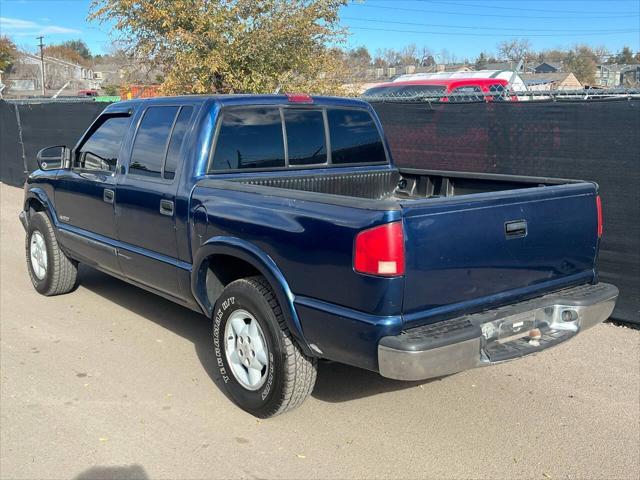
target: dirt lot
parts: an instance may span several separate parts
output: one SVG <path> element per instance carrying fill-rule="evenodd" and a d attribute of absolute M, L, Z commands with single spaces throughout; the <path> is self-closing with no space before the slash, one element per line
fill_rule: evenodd
<path fill-rule="evenodd" d="M 386 380 L 373 373 L 331 363 L 321 363 L 315 393 L 300 409 L 275 419 L 259 421 L 232 405 L 215 385 L 208 319 L 89 268 L 81 271 L 81 287 L 72 294 L 46 299 L 32 289 L 24 264 L 24 233 L 17 218 L 23 191 L 1 185 L 1 329 L 0 478 L 352 478 L 639 478 L 640 470 L 640 331 L 605 323 L 555 349 L 511 363 L 470 371 L 431 382 L 405 383 Z"/>

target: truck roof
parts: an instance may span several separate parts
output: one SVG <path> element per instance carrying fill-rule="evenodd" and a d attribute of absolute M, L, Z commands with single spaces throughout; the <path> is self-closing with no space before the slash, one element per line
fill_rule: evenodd
<path fill-rule="evenodd" d="M 180 101 L 185 101 L 196 104 L 210 102 L 219 102 L 222 106 L 243 105 L 277 105 L 289 103 L 292 104 L 309 104 L 323 106 L 347 106 L 363 108 L 370 108 L 368 104 L 361 100 L 350 98 L 322 96 L 311 96 L 311 102 L 292 100 L 290 96 L 283 94 L 226 94 L 222 95 L 192 95 L 142 98 L 123 101 L 112 104 L 104 111 L 118 111 L 130 108 L 134 108 L 141 104 L 150 105 L 158 105 L 175 103 L 177 99 Z"/>

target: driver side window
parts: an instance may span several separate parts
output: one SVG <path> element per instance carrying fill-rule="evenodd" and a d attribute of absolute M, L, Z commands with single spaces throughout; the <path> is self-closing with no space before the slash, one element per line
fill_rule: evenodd
<path fill-rule="evenodd" d="M 82 145 L 77 152 L 74 161 L 73 168 L 85 171 L 96 171 L 110 173 L 115 171 L 122 142 L 126 134 L 130 121 L 130 116 L 107 116 L 104 120 Z"/>

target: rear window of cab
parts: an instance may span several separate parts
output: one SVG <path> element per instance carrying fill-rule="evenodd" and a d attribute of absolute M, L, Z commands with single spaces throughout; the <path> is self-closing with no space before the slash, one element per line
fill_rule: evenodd
<path fill-rule="evenodd" d="M 252 106 L 248 107 L 232 107 L 222 111 L 215 140 L 208 173 L 232 170 L 291 168 L 313 166 L 388 163 L 380 133 L 371 115 L 367 110 L 357 108 Z"/>

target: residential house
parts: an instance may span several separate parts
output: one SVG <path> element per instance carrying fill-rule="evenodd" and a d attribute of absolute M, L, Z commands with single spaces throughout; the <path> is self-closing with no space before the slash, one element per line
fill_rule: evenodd
<path fill-rule="evenodd" d="M 99 87 L 103 87 L 107 85 L 121 85 L 127 81 L 131 71 L 133 69 L 133 65 L 129 63 L 99 63 L 94 66 L 94 79 L 97 83 Z"/>
<path fill-rule="evenodd" d="M 554 73 L 542 73 L 532 74 L 530 73 L 520 74 L 528 90 L 537 91 L 564 90 L 580 90 L 584 88 L 582 84 L 573 73 L 567 72 L 558 72 Z"/>
<path fill-rule="evenodd" d="M 503 70 L 509 71 L 513 70 L 517 67 L 517 63 L 509 62 L 491 62 L 493 63 L 488 63 L 483 66 L 481 70 L 494 70 L 505 71 Z"/>
<path fill-rule="evenodd" d="M 596 85 L 608 88 L 614 88 L 622 86 L 632 86 L 638 83 L 640 79 L 640 72 L 638 72 L 640 66 L 636 65 L 616 64 L 602 64 L 597 66 L 596 71 Z"/>
<path fill-rule="evenodd" d="M 626 87 L 634 87 L 636 88 L 640 87 L 640 65 L 627 65 L 621 72 L 621 86 Z"/>
<path fill-rule="evenodd" d="M 475 71 L 475 68 L 471 65 L 465 63 L 461 63 L 459 64 L 450 64 L 444 65 L 444 70 L 442 71 L 451 72 L 470 72 Z"/>
<path fill-rule="evenodd" d="M 621 82 L 621 70 L 625 65 L 611 64 L 603 64 L 601 65 L 597 65 L 595 75 L 596 85 L 603 87 L 613 88 L 619 86 Z"/>
<path fill-rule="evenodd" d="M 533 68 L 533 73 L 539 74 L 556 73 L 562 72 L 563 67 L 561 63 L 543 62 Z"/>
<path fill-rule="evenodd" d="M 66 85 L 62 95 L 75 95 L 78 90 L 96 88 L 93 76 L 93 69 L 87 66 L 80 65 L 53 57 L 44 56 L 44 65 L 45 91 L 47 95 L 55 93 Z M 26 52 L 21 52 L 10 73 L 6 77 L 5 81 L 9 87 L 6 93 L 12 96 L 36 96 L 41 94 L 42 88 L 42 65 L 40 57 Z"/>
<path fill-rule="evenodd" d="M 161 82 L 160 78 L 164 77 L 164 72 L 162 66 L 157 66 L 143 62 L 137 62 L 128 58 L 120 58 L 119 61 L 112 61 L 108 63 L 104 63 L 96 64 L 94 68 L 94 79 L 98 85 L 98 88 L 103 88 L 107 86 L 121 86 L 131 84 L 141 84 L 146 85 L 155 84 Z"/>

